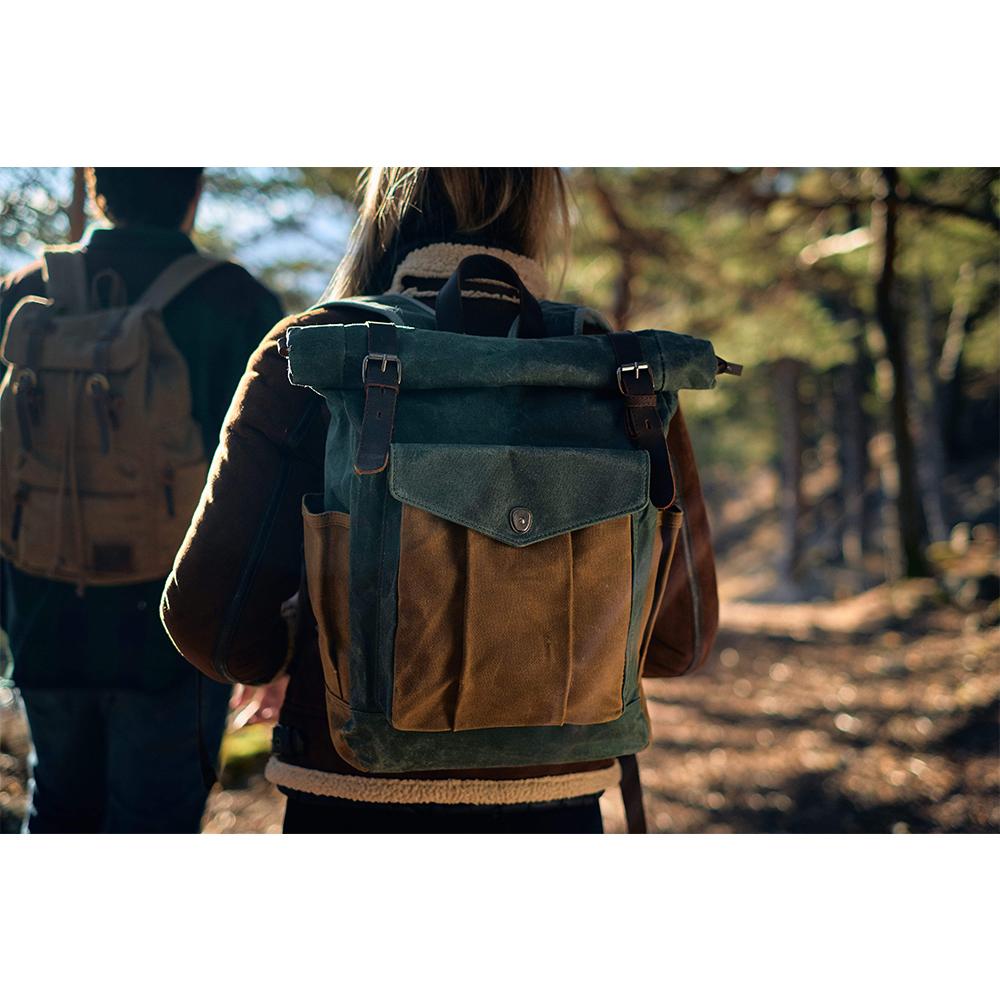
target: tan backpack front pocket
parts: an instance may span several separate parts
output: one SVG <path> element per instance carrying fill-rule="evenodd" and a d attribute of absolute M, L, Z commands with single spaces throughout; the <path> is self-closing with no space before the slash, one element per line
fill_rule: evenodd
<path fill-rule="evenodd" d="M 621 715 L 633 599 L 633 514 L 648 504 L 648 464 L 645 454 L 530 448 L 464 449 L 460 446 L 416 446 L 394 445 L 390 490 L 402 503 L 391 721 L 395 728 L 412 732 L 608 723 Z M 461 480 L 469 460 L 477 460 L 470 482 Z"/>
<path fill-rule="evenodd" d="M 327 689 L 343 702 L 349 702 L 350 617 L 349 612 L 350 571 L 350 515 L 336 510 L 323 511 L 323 495 L 312 494 L 303 497 L 304 549 L 308 592 L 318 631 L 319 646 Z"/>

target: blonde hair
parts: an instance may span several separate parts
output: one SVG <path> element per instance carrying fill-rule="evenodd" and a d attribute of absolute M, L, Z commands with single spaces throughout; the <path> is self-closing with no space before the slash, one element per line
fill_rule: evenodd
<path fill-rule="evenodd" d="M 412 210 L 430 214 L 441 209 L 432 202 L 436 192 L 444 195 L 453 213 L 459 234 L 474 234 L 493 226 L 506 234 L 518 252 L 544 263 L 559 236 L 559 249 L 565 253 L 569 235 L 568 193 L 559 168 L 468 168 L 382 167 L 364 169 L 358 179 L 359 214 L 350 236 L 347 250 L 331 282 L 332 297 L 345 298 L 365 292 L 383 255 L 393 246 L 405 216 Z"/>

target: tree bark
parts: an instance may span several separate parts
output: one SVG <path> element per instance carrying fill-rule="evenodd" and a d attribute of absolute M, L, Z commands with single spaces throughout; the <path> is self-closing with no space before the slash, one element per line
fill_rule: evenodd
<path fill-rule="evenodd" d="M 940 352 L 936 330 L 931 278 L 925 273 L 921 278 L 919 300 L 924 338 L 924 364 L 916 366 L 915 372 L 923 371 L 915 397 L 920 409 L 920 436 L 921 446 L 918 467 L 922 478 L 929 532 L 932 541 L 942 541 L 948 537 L 946 502 L 943 485 L 947 469 L 944 454 L 940 393 L 936 375 L 937 363 Z"/>
<path fill-rule="evenodd" d="M 73 167 L 73 192 L 71 201 L 67 209 L 69 224 L 68 240 L 72 243 L 78 242 L 82 238 L 86 224 L 86 191 L 83 167 Z"/>
<path fill-rule="evenodd" d="M 803 507 L 802 478 L 802 409 L 799 386 L 804 364 L 795 358 L 782 358 L 774 365 L 776 401 L 781 441 L 782 475 L 780 504 L 784 545 L 781 564 L 781 569 L 786 580 L 794 580 L 800 567 L 802 552 L 801 530 Z"/>
<path fill-rule="evenodd" d="M 836 372 L 834 389 L 837 402 L 843 512 L 841 539 L 841 551 L 845 564 L 853 569 L 861 570 L 869 532 L 867 512 L 868 452 L 869 427 L 863 405 L 865 390 L 865 357 L 862 353 L 863 337 L 856 340 L 857 345 L 855 358 Z"/>
<path fill-rule="evenodd" d="M 885 340 L 887 357 L 893 374 L 890 408 L 895 457 L 898 468 L 898 520 L 899 542 L 905 575 L 909 577 L 929 576 L 931 571 L 925 553 L 927 528 L 916 463 L 916 454 L 910 423 L 908 393 L 908 358 L 905 334 L 895 307 L 898 202 L 896 191 L 898 177 L 897 168 L 882 168 L 875 199 L 872 205 L 872 224 L 874 240 L 873 268 L 875 283 L 876 319 Z"/>
<path fill-rule="evenodd" d="M 941 432 L 945 447 L 951 458 L 957 457 L 960 450 L 961 377 L 962 359 L 972 302 L 975 268 L 971 262 L 964 262 L 960 269 L 953 296 L 953 303 L 944 340 L 936 370 L 941 420 Z"/>

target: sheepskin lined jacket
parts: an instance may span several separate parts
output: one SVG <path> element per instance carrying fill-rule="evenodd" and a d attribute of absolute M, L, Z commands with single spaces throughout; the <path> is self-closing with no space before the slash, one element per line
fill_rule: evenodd
<path fill-rule="evenodd" d="M 353 321 L 347 310 L 321 308 L 284 319 L 266 337 L 253 356 L 232 402 L 206 488 L 163 594 L 161 612 L 164 624 L 180 652 L 205 675 L 217 681 L 265 684 L 287 669 L 290 679 L 279 723 L 280 735 L 266 774 L 283 789 L 371 802 L 514 803 L 559 799 L 598 792 L 617 783 L 620 772 L 616 761 L 462 771 L 377 775 L 357 771 L 337 755 L 329 734 L 319 648 L 311 615 L 301 608 L 290 628 L 289 601 L 301 588 L 303 542 L 302 495 L 323 491 L 324 453 L 328 416 L 321 396 L 290 384 L 278 344 L 289 327 Z M 668 439 L 685 522 L 648 653 L 644 675 L 666 677 L 687 673 L 704 663 L 715 638 L 718 608 L 715 573 L 708 522 L 694 457 L 681 412 L 670 423 Z M 411 253 L 396 272 L 393 288 L 429 301 L 464 254 L 496 249 L 437 245 L 444 253 Z M 542 279 L 536 263 L 505 252 L 533 292 Z M 437 268 L 425 265 L 439 257 Z"/>

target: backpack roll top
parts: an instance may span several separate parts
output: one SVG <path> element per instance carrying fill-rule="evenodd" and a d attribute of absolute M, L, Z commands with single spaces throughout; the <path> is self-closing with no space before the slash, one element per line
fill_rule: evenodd
<path fill-rule="evenodd" d="M 546 387 L 572 389 L 603 389 L 618 394 L 616 356 L 606 336 L 571 336 L 533 339 L 478 337 L 434 330 L 397 327 L 398 353 L 403 370 L 402 391 L 430 389 L 496 389 L 506 387 Z M 288 335 L 289 380 L 294 384 L 319 390 L 362 389 L 362 366 L 368 351 L 368 323 L 293 328 Z M 654 392 L 675 393 L 682 389 L 714 388 L 719 364 L 710 342 L 671 332 L 648 330 L 636 332 L 647 360 Z"/>
<path fill-rule="evenodd" d="M 710 342 L 666 331 L 613 334 L 589 312 L 551 302 L 520 308 L 507 336 L 481 336 L 437 328 L 464 324 L 453 295 L 442 310 L 408 313 L 409 326 L 371 308 L 374 300 L 348 300 L 340 306 L 370 311 L 368 321 L 290 329 L 285 345 L 290 381 L 324 395 L 330 411 L 323 495 L 305 497 L 303 511 L 308 592 L 319 636 L 331 737 L 341 756 L 361 770 L 389 773 L 594 761 L 634 753 L 648 743 L 649 727 L 639 679 L 683 517 L 674 497 L 664 434 L 681 388 L 711 389 L 722 369 Z"/>
<path fill-rule="evenodd" d="M 134 305 L 124 305 L 124 286 L 114 272 L 102 272 L 87 287 L 83 253 L 58 251 L 45 254 L 49 298 L 29 297 L 18 303 L 9 319 L 0 350 L 8 369 L 0 389 L 0 426 L 4 438 L 0 460 L 0 546 L 5 557 L 26 573 L 84 586 L 129 584 L 166 577 L 201 493 L 207 468 L 200 429 L 192 416 L 188 366 L 164 327 L 161 308 L 188 284 L 218 262 L 185 257 L 169 266 Z M 118 304 L 102 308 L 100 289 L 109 288 Z"/>

